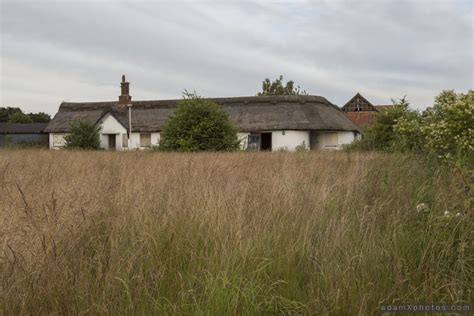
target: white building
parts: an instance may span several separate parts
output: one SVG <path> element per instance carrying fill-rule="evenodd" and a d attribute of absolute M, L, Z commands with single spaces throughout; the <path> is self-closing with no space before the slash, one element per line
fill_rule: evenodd
<path fill-rule="evenodd" d="M 292 151 L 301 148 L 335 150 L 340 149 L 345 144 L 350 144 L 360 133 L 360 129 L 337 107 L 321 96 L 252 96 L 250 97 L 215 98 L 209 100 L 221 105 L 239 130 L 239 137 L 243 149 L 250 150 L 288 150 Z M 59 111 L 45 129 L 49 134 L 49 144 L 51 149 L 59 149 L 65 145 L 64 137 L 68 132 L 72 123 L 82 120 L 90 122 L 100 127 L 101 146 L 106 149 L 124 150 L 129 149 L 128 133 L 129 125 L 128 106 L 131 105 L 131 128 L 130 149 L 145 149 L 159 144 L 160 132 L 167 119 L 173 112 L 176 107 L 177 100 L 131 101 L 129 94 L 129 84 L 123 75 L 121 84 L 122 92 L 118 102 L 87 102 L 77 103 L 63 102 L 60 106 Z"/>

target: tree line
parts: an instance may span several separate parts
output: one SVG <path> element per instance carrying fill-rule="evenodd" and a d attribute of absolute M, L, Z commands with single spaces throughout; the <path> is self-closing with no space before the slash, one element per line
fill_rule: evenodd
<path fill-rule="evenodd" d="M 48 123 L 51 119 L 50 115 L 46 113 L 42 112 L 35 113 L 29 112 L 31 113 L 24 113 L 20 108 L 16 107 L 0 107 L 0 122 L 17 123 Z"/>

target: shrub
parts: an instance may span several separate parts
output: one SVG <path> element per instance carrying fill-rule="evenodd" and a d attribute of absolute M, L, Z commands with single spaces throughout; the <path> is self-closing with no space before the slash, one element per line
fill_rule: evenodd
<path fill-rule="evenodd" d="M 394 133 L 391 146 L 392 151 L 399 152 L 421 152 L 424 150 L 425 136 L 421 129 L 423 122 L 423 117 L 416 111 L 407 111 L 401 116 L 397 119 L 394 128 L 393 133 Z"/>
<path fill-rule="evenodd" d="M 79 149 L 100 149 L 100 135 L 99 137 L 100 128 L 95 126 L 95 125 L 85 121 L 78 121 L 71 125 L 69 134 L 64 137 L 66 144 L 66 148 Z"/>
<path fill-rule="evenodd" d="M 470 90 L 465 94 L 461 93 L 457 94 L 452 90 L 444 91 L 436 97 L 434 106 L 426 111 L 423 124 L 421 130 L 426 136 L 426 148 L 433 153 L 442 159 L 455 160 L 459 163 L 463 163 L 470 159 L 472 164 L 472 156 L 474 156 L 474 90 Z"/>
<path fill-rule="evenodd" d="M 308 151 L 309 149 L 309 148 L 306 144 L 304 140 L 301 144 L 295 147 L 295 151 L 300 152 Z"/>
<path fill-rule="evenodd" d="M 376 114 L 376 122 L 373 127 L 365 129 L 362 139 L 354 142 L 348 149 L 371 150 L 378 150 L 394 152 L 409 152 L 430 154 L 449 162 L 459 167 L 467 168 L 472 170 L 474 153 L 474 91 L 470 90 L 465 94 L 449 90 L 441 92 L 436 98 L 434 106 L 428 109 L 422 114 L 409 108 L 409 104 L 404 97 L 397 102 L 393 108 Z"/>
<path fill-rule="evenodd" d="M 202 98 L 193 93 L 184 92 L 184 100 L 178 101 L 177 108 L 173 116 L 169 118 L 164 127 L 161 135 L 160 146 L 161 150 L 176 151 L 218 151 L 235 150 L 239 149 L 239 141 L 237 137 L 237 130 L 233 125 L 230 120 L 227 113 L 220 108 L 217 104 Z"/>
<path fill-rule="evenodd" d="M 409 108 L 409 103 L 405 96 L 397 101 L 392 100 L 394 107 L 380 111 L 375 114 L 375 122 L 374 126 L 365 128 L 361 139 L 354 141 L 352 145 L 348 147 L 349 149 L 370 150 L 389 151 L 393 151 L 396 138 L 394 126 L 399 119 L 406 116 L 413 116 L 413 112 Z"/>

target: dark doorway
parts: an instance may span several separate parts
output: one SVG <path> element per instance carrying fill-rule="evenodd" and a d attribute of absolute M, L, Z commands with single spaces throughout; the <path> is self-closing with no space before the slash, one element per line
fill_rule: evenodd
<path fill-rule="evenodd" d="M 108 135 L 109 149 L 116 149 L 116 135 L 114 134 L 110 134 Z"/>
<path fill-rule="evenodd" d="M 261 150 L 271 151 L 272 149 L 272 133 L 261 133 Z"/>

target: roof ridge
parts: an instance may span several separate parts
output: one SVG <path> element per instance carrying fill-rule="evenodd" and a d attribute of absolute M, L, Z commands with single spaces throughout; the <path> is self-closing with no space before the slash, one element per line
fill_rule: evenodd
<path fill-rule="evenodd" d="M 314 101 L 318 102 L 332 104 L 325 97 L 317 95 L 270 95 L 266 96 L 250 96 L 228 97 L 203 97 L 203 99 L 208 100 L 231 102 L 241 102 L 246 100 L 251 101 L 263 101 L 267 102 L 276 101 L 297 102 L 304 101 Z M 79 105 L 113 105 L 118 104 L 118 101 L 83 101 L 79 102 L 73 101 L 62 101 L 60 106 Z M 179 99 L 164 99 L 142 100 L 135 100 L 131 101 L 132 104 L 136 103 L 165 102 L 175 102 L 183 100 L 183 98 Z"/>

